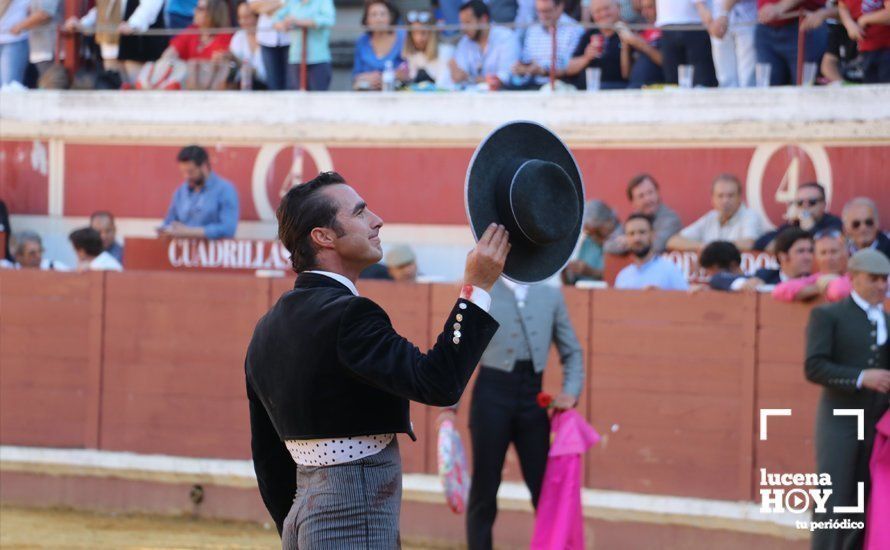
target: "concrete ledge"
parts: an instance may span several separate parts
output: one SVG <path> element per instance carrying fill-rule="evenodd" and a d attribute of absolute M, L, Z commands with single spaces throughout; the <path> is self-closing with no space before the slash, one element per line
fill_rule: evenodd
<path fill-rule="evenodd" d="M 59 449 L 0 446 L 0 473 L 65 478 L 99 478 L 103 480 L 120 480 L 139 483 L 191 486 L 198 483 L 224 489 L 240 489 L 256 493 L 255 477 L 251 461 L 180 457 L 80 449 Z M 642 523 L 712 530 L 720 530 L 792 540 L 806 540 L 809 533 L 794 528 L 794 521 L 802 518 L 791 514 L 781 515 L 760 514 L 758 505 L 747 502 L 736 502 L 669 496 L 650 495 L 592 489 L 582 489 L 582 502 L 585 518 L 610 522 Z M 426 474 L 404 474 L 403 479 L 403 502 L 432 505 L 440 510 L 444 505 L 443 491 L 438 476 Z M 500 510 L 519 513 L 528 517 L 532 512 L 529 493 L 523 484 L 505 481 L 501 486 L 498 497 Z"/>
<path fill-rule="evenodd" d="M 877 140 L 890 138 L 890 86 L 875 86 L 715 90 L 612 91 L 599 94 L 522 92 L 497 94 L 420 93 L 366 94 L 347 92 L 316 93 L 220 92 L 112 92 L 40 91 L 3 94 L 0 104 L 1 138 L 104 138 L 164 141 L 175 135 L 178 140 L 192 139 L 250 143 L 286 140 L 322 141 L 326 143 L 401 143 L 408 146 L 476 142 L 493 127 L 510 120 L 526 118 L 551 126 L 573 145 L 632 142 L 638 143 L 682 139 L 693 141 L 726 142 L 773 139 L 826 140 Z"/>

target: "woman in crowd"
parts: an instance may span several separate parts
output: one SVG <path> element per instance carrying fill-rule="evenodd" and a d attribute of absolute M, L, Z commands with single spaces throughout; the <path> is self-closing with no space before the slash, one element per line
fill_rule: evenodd
<path fill-rule="evenodd" d="M 253 88 L 266 89 L 267 77 L 263 61 L 261 48 L 257 41 L 257 25 L 258 17 L 247 3 L 242 1 L 237 5 L 237 16 L 240 29 L 232 37 L 229 47 L 229 53 L 236 63 L 240 66 L 246 63 L 250 68 L 250 72 Z"/>
<path fill-rule="evenodd" d="M 232 34 L 213 32 L 217 29 L 230 27 L 229 10 L 225 0 L 198 0 L 195 10 L 193 23 L 173 39 L 164 54 L 166 59 L 178 59 L 188 64 L 187 89 L 224 89 L 231 67 L 228 56 Z"/>
<path fill-rule="evenodd" d="M 390 28 L 398 22 L 399 14 L 394 5 L 388 0 L 370 0 L 366 3 L 362 23 L 368 31 L 356 42 L 353 71 L 353 88 L 357 90 L 382 90 L 383 72 L 389 63 L 393 70 L 397 70 L 404 61 L 402 54 L 406 37 L 404 31 L 397 31 Z"/>
<path fill-rule="evenodd" d="M 124 84 L 131 84 L 135 82 L 144 63 L 157 60 L 167 46 L 167 37 L 159 35 L 147 35 L 135 34 L 151 30 L 160 30 L 165 29 L 162 12 L 164 0 L 97 0 L 95 6 L 82 18 L 71 17 L 64 25 L 69 32 L 81 32 L 86 29 L 96 29 L 95 40 L 99 46 L 105 70 L 118 71 Z"/>
<path fill-rule="evenodd" d="M 335 23 L 336 15 L 333 0 L 286 0 L 284 7 L 275 14 L 275 29 L 281 32 L 287 31 L 291 33 L 288 60 L 288 81 L 293 83 L 295 89 L 302 89 L 302 84 L 300 79 L 303 56 L 302 48 L 304 40 L 303 33 L 306 32 L 306 89 L 310 91 L 325 91 L 329 88 L 332 76 L 332 58 L 329 45 L 330 29 Z"/>
<path fill-rule="evenodd" d="M 454 53 L 454 47 L 448 44 L 440 43 L 438 33 L 427 28 L 435 23 L 432 12 L 424 10 L 408 12 L 407 19 L 410 29 L 405 44 L 402 56 L 407 61 L 407 72 L 405 80 L 417 83 L 426 81 L 433 82 L 439 89 L 451 89 L 453 86 L 448 64 Z"/>

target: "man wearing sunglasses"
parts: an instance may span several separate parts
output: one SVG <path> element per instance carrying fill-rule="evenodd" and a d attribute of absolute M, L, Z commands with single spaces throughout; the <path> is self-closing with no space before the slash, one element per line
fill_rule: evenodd
<path fill-rule="evenodd" d="M 775 230 L 762 235 L 755 243 L 754 250 L 760 250 L 773 251 L 773 240 L 785 229 L 789 227 L 798 227 L 814 235 L 819 232 L 835 229 L 843 231 L 843 224 L 840 218 L 827 212 L 827 204 L 825 190 L 821 183 L 811 182 L 799 186 L 796 192 L 787 216 L 787 222 Z"/>
<path fill-rule="evenodd" d="M 851 254 L 863 249 L 875 249 L 881 252 L 890 259 L 890 239 L 880 229 L 877 207 L 874 201 L 865 197 L 858 197 L 849 201 L 842 210 L 843 230 L 848 242 Z"/>

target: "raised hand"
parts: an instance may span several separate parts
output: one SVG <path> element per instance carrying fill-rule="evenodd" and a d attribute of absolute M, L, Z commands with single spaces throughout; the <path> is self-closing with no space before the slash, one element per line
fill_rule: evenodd
<path fill-rule="evenodd" d="M 468 254 L 465 268 L 464 283 L 481 288 L 485 291 L 489 291 L 503 271 L 506 258 L 511 246 L 509 242 L 509 234 L 505 227 L 493 223 L 486 230 L 472 251 Z"/>

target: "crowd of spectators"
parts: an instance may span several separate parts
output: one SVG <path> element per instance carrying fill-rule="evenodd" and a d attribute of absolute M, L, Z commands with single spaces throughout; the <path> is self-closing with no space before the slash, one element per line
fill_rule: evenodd
<path fill-rule="evenodd" d="M 596 198 L 585 203 L 581 235 L 575 254 L 560 274 L 563 284 L 573 285 L 610 279 L 606 265 L 610 260 L 622 268 L 613 281 L 616 289 L 637 289 L 743 291 L 769 291 L 778 301 L 805 301 L 820 297 L 836 302 L 850 294 L 852 282 L 847 274 L 847 259 L 858 250 L 875 249 L 890 258 L 890 238 L 881 229 L 877 205 L 870 197 L 854 197 L 843 206 L 840 218 L 828 211 L 826 190 L 816 181 L 797 186 L 781 227 L 775 229 L 756 211 L 745 206 L 743 184 L 733 173 L 717 174 L 710 187 L 712 209 L 684 228 L 678 214 L 662 201 L 659 183 L 652 174 L 644 173 L 632 177 L 625 188 L 631 213 L 622 221 L 611 206 Z M 221 239 L 235 237 L 240 210 L 236 188 L 213 170 L 207 150 L 192 144 L 181 149 L 175 158 L 183 181 L 173 192 L 165 218 L 157 230 L 158 237 Z M 106 210 L 92 213 L 89 226 L 74 231 L 68 236 L 77 257 L 76 271 L 123 269 L 124 249 L 118 242 L 114 215 Z M 31 231 L 14 232 L 0 268 L 70 271 L 69 266 L 45 257 L 41 236 Z M 418 282 L 417 256 L 408 244 L 398 244 L 388 248 L 383 262 L 363 271 L 360 278 Z M 771 255 L 777 267 L 743 271 L 742 252 Z M 698 259 L 692 273 L 683 273 L 675 253 L 694 255 Z M 10 230 L 5 205 L 0 201 L 0 231 L 9 236 Z"/>
<path fill-rule="evenodd" d="M 600 200 L 591 200 L 585 206 L 581 241 L 575 256 L 563 270 L 562 279 L 567 285 L 606 278 L 606 264 L 610 256 L 619 264 L 626 264 L 615 279 L 615 287 L 627 289 L 701 290 L 707 288 L 719 291 L 768 291 L 779 301 L 805 301 L 820 297 L 835 302 L 849 295 L 852 287 L 847 271 L 847 259 L 858 250 L 875 249 L 890 258 L 890 239 L 880 228 L 877 205 L 870 198 L 857 197 L 845 203 L 840 219 L 828 212 L 825 189 L 817 181 L 799 185 L 786 213 L 786 223 L 773 231 L 760 214 L 743 205 L 743 185 L 733 174 L 719 174 L 711 184 L 711 201 L 713 209 L 684 229 L 674 211 L 662 203 L 657 182 L 651 174 L 640 174 L 629 181 L 626 192 L 633 211 L 621 225 L 613 209 Z M 742 252 L 774 254 L 777 267 L 759 269 L 752 273 L 743 272 Z M 670 252 L 693 253 L 697 255 L 698 271 L 690 274 L 691 286 L 679 266 L 668 258 Z"/>
<path fill-rule="evenodd" d="M 401 11 L 394 0 L 366 0 L 361 21 L 364 31 L 355 43 L 352 84 L 354 90 L 434 89 L 536 90 L 556 77 L 561 87 L 615 89 L 671 84 L 730 87 L 795 84 L 799 81 L 890 83 L 890 8 L 884 0 L 541 0 L 469 0 L 462 4 L 449 0 Z M 82 16 L 62 22 L 63 4 L 60 0 L 1 0 L 0 5 L 0 86 L 15 82 L 48 87 L 190 89 L 301 89 L 305 57 L 306 90 L 326 91 L 332 83 L 331 30 L 338 20 L 334 0 L 100 0 Z M 58 70 L 58 29 L 85 34 L 82 46 L 86 72 L 69 81 Z M 804 74 L 798 75 L 798 43 L 803 43 Z"/>

